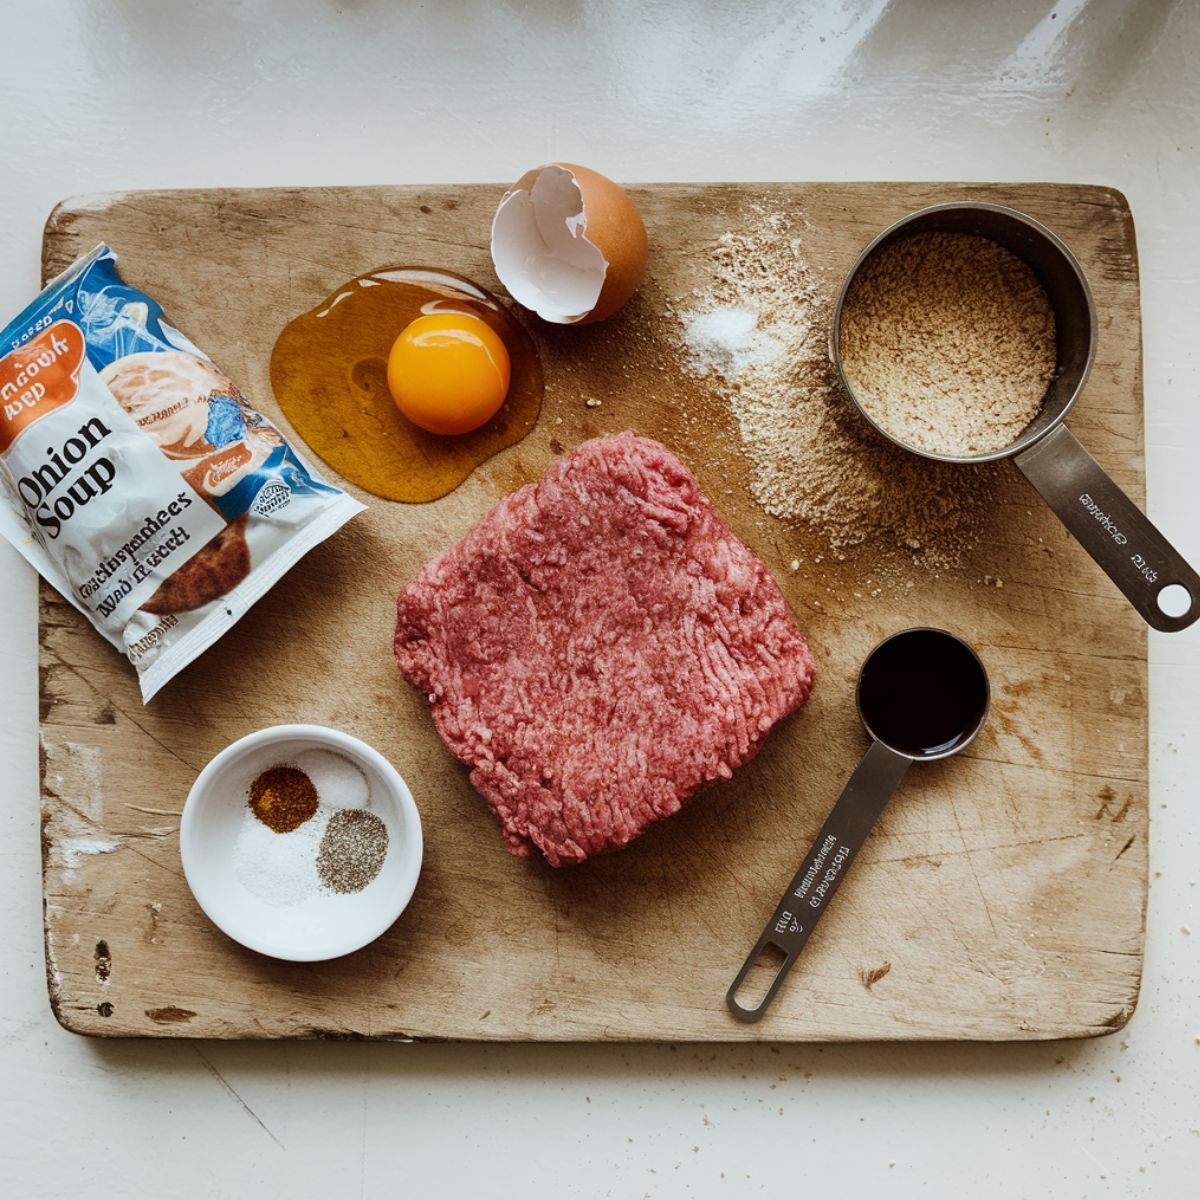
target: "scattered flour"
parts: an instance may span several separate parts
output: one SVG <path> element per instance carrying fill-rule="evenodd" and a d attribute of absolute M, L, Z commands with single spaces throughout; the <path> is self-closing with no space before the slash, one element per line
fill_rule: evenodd
<path fill-rule="evenodd" d="M 63 837 L 54 843 L 62 867 L 67 873 L 77 869 L 86 857 L 110 853 L 118 849 L 118 843 L 112 840 L 89 837 Z"/>

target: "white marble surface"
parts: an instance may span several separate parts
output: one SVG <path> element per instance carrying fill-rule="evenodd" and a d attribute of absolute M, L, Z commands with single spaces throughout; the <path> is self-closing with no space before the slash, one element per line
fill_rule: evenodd
<path fill-rule="evenodd" d="M 13 314 L 36 290 L 42 219 L 64 194 L 130 187 L 504 180 L 549 157 L 577 158 L 624 179 L 967 179 L 1092 181 L 1123 188 L 1137 218 L 1144 300 L 1151 513 L 1194 562 L 1200 558 L 1195 455 L 1200 448 L 1200 241 L 1197 237 L 1200 7 L 1185 0 L 1024 0 L 988 5 L 935 0 L 745 3 L 389 3 L 379 0 L 183 4 L 170 0 L 0 0 L 0 162 L 0 308 Z M 12 1197 L 471 1195 L 701 1196 L 768 1192 L 1013 1197 L 1194 1196 L 1200 1160 L 1200 843 L 1195 781 L 1200 771 L 1200 631 L 1151 638 L 1152 872 L 1146 973 L 1140 1009 L 1123 1034 L 1086 1044 L 711 1048 L 523 1047 L 98 1043 L 61 1032 L 46 1005 L 40 928 L 34 584 L 27 568 L 0 545 L 0 706 L 0 1178 Z"/>

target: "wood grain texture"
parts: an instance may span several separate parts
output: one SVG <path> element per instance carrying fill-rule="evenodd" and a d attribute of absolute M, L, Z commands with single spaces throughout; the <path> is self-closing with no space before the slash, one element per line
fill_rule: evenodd
<path fill-rule="evenodd" d="M 1133 222 L 1122 196 L 1105 188 L 1062 185 L 650 185 L 631 189 L 651 231 L 652 267 L 642 291 L 616 319 L 589 329 L 548 329 L 526 320 L 543 353 L 547 395 L 538 428 L 437 503 L 416 507 L 367 499 L 371 509 L 298 565 L 232 632 L 143 709 L 131 669 L 47 586 L 41 593 L 44 874 L 48 979 L 53 1007 L 65 1027 L 95 1035 L 433 1039 L 670 1040 L 1028 1039 L 1091 1036 L 1121 1028 L 1135 1006 L 1141 975 L 1147 867 L 1146 635 L 1139 619 L 1008 465 L 1002 466 L 985 540 L 957 572 L 912 574 L 914 587 L 871 596 L 854 589 L 876 546 L 817 564 L 813 531 L 767 519 L 747 492 L 747 468 L 725 405 L 670 364 L 665 309 L 705 283 L 705 248 L 761 201 L 807 218 L 806 251 L 832 287 L 871 235 L 913 208 L 958 197 L 1011 203 L 1050 224 L 1076 251 L 1093 286 L 1101 323 L 1098 360 L 1071 427 L 1133 496 L 1143 496 L 1141 341 Z M 740 535 L 770 564 L 811 641 L 819 672 L 813 701 L 773 733 L 759 758 L 622 853 L 559 872 L 506 854 L 493 820 L 433 731 L 424 702 L 396 673 L 390 650 L 395 594 L 429 556 L 462 536 L 492 503 L 585 437 L 629 427 L 662 440 L 689 464 Z M 411 908 L 374 946 L 332 964 L 288 965 L 246 952 L 211 927 L 190 897 L 178 863 L 178 815 L 194 775 L 223 746 L 257 727 L 295 720 L 339 726 L 373 743 L 409 780 L 426 826 L 425 869 Z M 485 243 L 495 186 L 130 193 L 63 203 L 47 222 L 43 268 L 48 278 L 101 239 L 118 249 L 122 268 L 290 434 L 269 390 L 267 362 L 281 327 L 353 275 L 387 264 L 436 264 L 497 288 Z M 914 623 L 946 624 L 974 641 L 992 674 L 995 707 L 986 730 L 963 757 L 911 771 L 767 1020 L 749 1028 L 728 1017 L 722 995 L 865 745 L 851 691 L 861 658 L 883 634 Z"/>

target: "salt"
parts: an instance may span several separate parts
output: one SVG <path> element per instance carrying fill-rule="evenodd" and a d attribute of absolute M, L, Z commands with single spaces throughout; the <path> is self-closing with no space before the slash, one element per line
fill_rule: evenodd
<path fill-rule="evenodd" d="M 233 851 L 234 868 L 237 878 L 254 896 L 273 906 L 288 907 L 299 903 L 316 893 L 322 887 L 317 868 L 318 851 L 333 810 L 322 805 L 315 815 L 291 832 L 279 833 L 267 826 L 247 807 Z"/>
<path fill-rule="evenodd" d="M 320 804 L 335 809 L 354 809 L 366 807 L 369 800 L 369 786 L 366 777 L 356 764 L 342 755 L 323 749 L 312 749 L 301 753 L 289 760 L 290 764 L 304 772 L 315 787 Z"/>
<path fill-rule="evenodd" d="M 759 313 L 744 305 L 728 305 L 682 314 L 685 344 L 690 354 L 692 369 L 700 374 L 714 373 L 728 382 L 777 362 L 785 353 L 785 346 L 759 326 Z"/>

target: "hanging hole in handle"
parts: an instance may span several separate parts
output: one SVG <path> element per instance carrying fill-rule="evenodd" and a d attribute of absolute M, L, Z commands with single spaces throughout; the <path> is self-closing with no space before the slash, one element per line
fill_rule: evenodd
<path fill-rule="evenodd" d="M 1191 609 L 1194 599 L 1190 592 L 1184 585 L 1175 583 L 1166 585 L 1157 593 L 1156 602 L 1159 609 L 1167 616 L 1173 618 L 1184 617 Z"/>
<path fill-rule="evenodd" d="M 761 946 L 753 961 L 745 967 L 727 998 L 736 1015 L 758 1019 L 773 988 L 780 979 L 781 973 L 788 958 L 787 952 L 774 942 L 768 942 Z"/>

